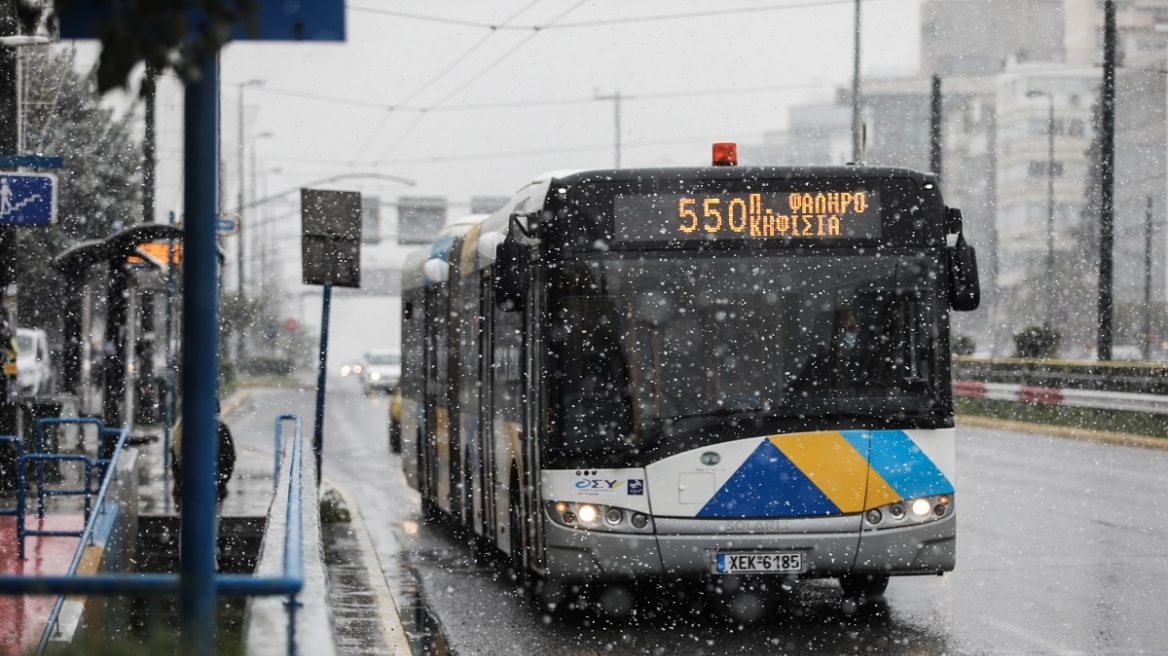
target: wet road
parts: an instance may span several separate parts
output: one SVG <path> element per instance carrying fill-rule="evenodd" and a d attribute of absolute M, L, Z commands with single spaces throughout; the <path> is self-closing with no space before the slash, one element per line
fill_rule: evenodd
<path fill-rule="evenodd" d="M 331 380 L 325 442 L 325 475 L 343 485 L 358 501 L 393 589 L 414 589 L 409 572 L 415 572 L 430 613 L 438 620 L 445 645 L 455 654 L 842 654 L 1168 654 L 1168 622 L 1164 621 L 1168 583 L 1168 452 L 963 427 L 958 434 L 960 520 L 957 570 L 944 577 L 894 578 L 883 602 L 854 608 L 831 582 L 804 582 L 788 590 L 759 591 L 763 603 L 742 606 L 762 617 L 744 624 L 727 611 L 726 597 L 700 590 L 645 590 L 634 618 L 618 621 L 599 619 L 587 612 L 545 612 L 513 587 L 497 567 L 473 561 L 470 550 L 445 531 L 419 525 L 417 495 L 405 486 L 397 457 L 388 454 L 385 397 L 363 397 L 352 380 Z M 239 444 L 270 449 L 272 420 L 279 412 L 300 412 L 311 435 L 313 392 L 258 389 L 230 419 Z M 397 600 L 407 610 L 413 601 Z"/>

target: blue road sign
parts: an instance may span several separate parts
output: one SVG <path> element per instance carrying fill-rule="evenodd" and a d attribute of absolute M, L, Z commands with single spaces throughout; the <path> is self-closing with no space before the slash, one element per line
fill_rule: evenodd
<path fill-rule="evenodd" d="M 216 218 L 216 232 L 221 235 L 229 235 L 237 233 L 239 228 L 239 222 L 237 217 L 233 215 L 218 215 Z"/>
<path fill-rule="evenodd" d="M 51 174 L 39 174 L 8 172 L 0 172 L 0 224 L 31 226 L 46 226 L 54 222 L 56 215 L 56 177 Z"/>

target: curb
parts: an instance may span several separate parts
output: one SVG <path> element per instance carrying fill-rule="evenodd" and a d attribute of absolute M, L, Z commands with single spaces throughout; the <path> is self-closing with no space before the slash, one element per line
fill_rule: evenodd
<path fill-rule="evenodd" d="M 1150 436 L 1102 431 L 1087 429 L 1000 419 L 968 415 L 958 415 L 956 421 L 959 426 L 965 426 L 1013 431 L 1034 434 L 1039 434 L 1061 438 L 1100 443 L 1140 447 L 1159 450 L 1168 450 L 1168 439 Z"/>
<path fill-rule="evenodd" d="M 321 482 L 337 491 L 342 497 L 351 515 L 351 525 L 360 545 L 363 561 L 370 584 L 370 591 L 376 601 L 381 631 L 390 654 L 412 656 L 413 652 L 408 642 L 396 603 L 390 591 L 387 580 L 358 504 L 347 490 L 326 475 Z"/>
<path fill-rule="evenodd" d="M 220 407 L 220 416 L 225 417 L 231 414 L 240 406 L 250 399 L 252 392 L 252 388 L 241 388 L 236 391 L 226 399 L 221 402 Z"/>

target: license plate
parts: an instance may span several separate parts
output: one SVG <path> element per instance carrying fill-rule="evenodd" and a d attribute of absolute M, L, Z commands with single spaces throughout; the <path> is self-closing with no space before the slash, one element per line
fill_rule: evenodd
<path fill-rule="evenodd" d="M 803 553 L 793 553 L 717 553 L 715 561 L 715 573 L 723 574 L 740 573 L 772 573 L 799 572 L 803 571 Z"/>

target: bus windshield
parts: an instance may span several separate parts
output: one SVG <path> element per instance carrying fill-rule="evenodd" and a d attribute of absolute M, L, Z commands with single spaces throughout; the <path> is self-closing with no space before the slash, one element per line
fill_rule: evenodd
<path fill-rule="evenodd" d="M 611 253 L 577 258 L 564 264 L 554 283 L 552 347 L 558 356 L 557 450 L 573 453 L 638 449 L 687 429 L 747 417 L 770 418 L 850 416 L 885 418 L 927 413 L 938 404 L 938 322 L 931 259 L 921 253 L 845 255 L 804 251 L 797 253 L 722 252 L 684 253 Z"/>

